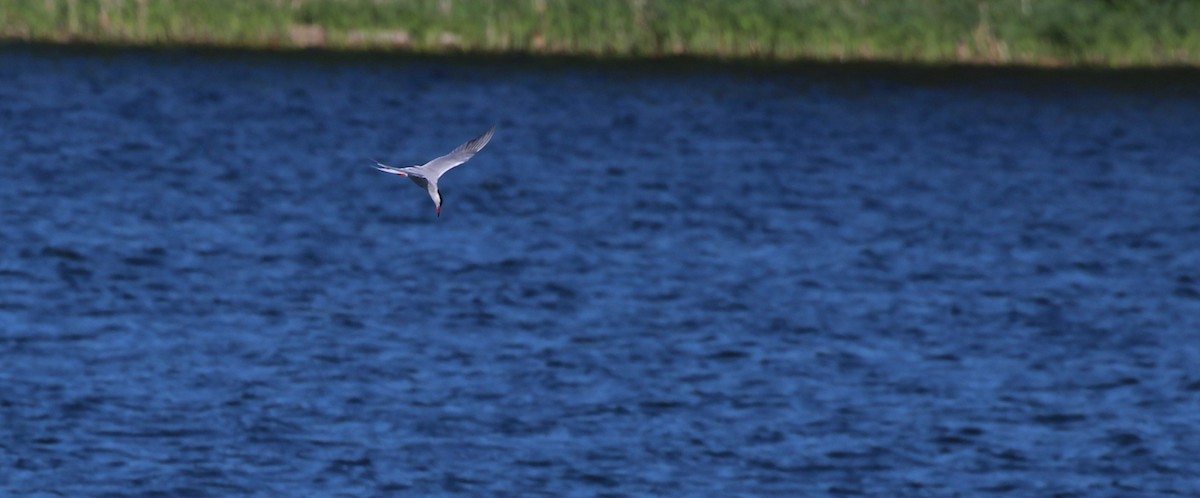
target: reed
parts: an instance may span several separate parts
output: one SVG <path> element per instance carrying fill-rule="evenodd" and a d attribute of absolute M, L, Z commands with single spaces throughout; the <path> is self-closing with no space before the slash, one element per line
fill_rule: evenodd
<path fill-rule="evenodd" d="M 1200 2 L 1187 0 L 749 0 L 33 0 L 0 0 L 0 38 L 14 40 L 159 45 L 191 44 L 250 47 L 311 47 L 439 52 L 450 51 L 539 53 L 647 57 L 671 55 L 730 58 L 910 61 L 932 63 L 1140 66 L 1200 65 Z"/>

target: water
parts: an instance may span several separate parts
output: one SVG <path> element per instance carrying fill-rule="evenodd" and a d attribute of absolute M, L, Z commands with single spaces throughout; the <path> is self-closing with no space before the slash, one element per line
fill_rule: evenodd
<path fill-rule="evenodd" d="M 0 55 L 0 492 L 10 496 L 1195 496 L 1200 493 L 1200 99 L 1194 74 L 1039 73 L 828 67 L 783 69 L 678 64 L 633 65 L 181 52 L 73 51 L 9 46 Z M 410 165 L 446 152 L 494 124 L 499 131 L 481 155 L 445 177 L 443 215 L 408 181 L 373 171 L 369 158 Z"/>

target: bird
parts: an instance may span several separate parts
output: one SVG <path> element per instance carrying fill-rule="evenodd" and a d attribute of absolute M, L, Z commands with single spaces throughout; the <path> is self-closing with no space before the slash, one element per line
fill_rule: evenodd
<path fill-rule="evenodd" d="M 486 146 L 492 138 L 496 127 L 494 125 L 483 134 L 461 145 L 449 153 L 418 166 L 398 167 L 389 166 L 374 160 L 376 169 L 382 172 L 407 177 L 420 187 L 426 190 L 434 203 L 438 218 L 443 204 L 443 198 L 438 187 L 438 181 L 446 172 L 466 162 Z"/>

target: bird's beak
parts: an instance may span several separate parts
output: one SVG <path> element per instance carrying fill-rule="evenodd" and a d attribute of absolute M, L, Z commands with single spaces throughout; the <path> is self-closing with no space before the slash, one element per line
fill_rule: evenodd
<path fill-rule="evenodd" d="M 440 206 L 437 206 L 436 208 L 437 216 L 440 217 Z"/>

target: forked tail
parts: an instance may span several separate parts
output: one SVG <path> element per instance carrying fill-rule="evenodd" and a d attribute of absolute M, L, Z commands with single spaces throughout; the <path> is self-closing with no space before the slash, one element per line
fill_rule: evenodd
<path fill-rule="evenodd" d="M 397 168 L 383 164 L 375 159 L 370 159 L 375 163 L 374 167 L 378 170 L 382 172 L 399 175 L 400 176 L 408 176 L 408 174 L 403 171 L 399 168 Z"/>

